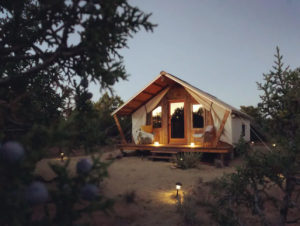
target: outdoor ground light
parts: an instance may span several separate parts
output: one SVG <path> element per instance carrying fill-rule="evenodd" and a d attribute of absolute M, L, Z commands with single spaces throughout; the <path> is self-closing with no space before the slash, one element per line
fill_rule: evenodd
<path fill-rule="evenodd" d="M 176 197 L 178 197 L 178 191 L 181 189 L 182 185 L 180 182 L 178 182 L 174 185 L 176 185 L 177 194 Z"/>
<path fill-rule="evenodd" d="M 61 161 L 64 162 L 64 155 L 65 157 L 64 153 L 61 153 Z"/>
<path fill-rule="evenodd" d="M 191 143 L 192 148 L 194 145 L 194 143 Z"/>
<path fill-rule="evenodd" d="M 155 142 L 156 147 L 158 144 L 159 146 L 159 142 Z"/>

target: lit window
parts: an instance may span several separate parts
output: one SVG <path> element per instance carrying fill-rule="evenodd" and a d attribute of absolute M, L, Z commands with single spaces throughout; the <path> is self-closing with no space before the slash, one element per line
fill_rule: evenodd
<path fill-rule="evenodd" d="M 162 109 L 160 105 L 159 107 L 158 107 L 152 111 L 152 118 L 153 128 L 161 128 L 161 121 Z"/>
<path fill-rule="evenodd" d="M 194 104 L 193 107 L 193 128 L 203 128 L 204 126 L 204 110 L 202 105 L 200 104 Z"/>

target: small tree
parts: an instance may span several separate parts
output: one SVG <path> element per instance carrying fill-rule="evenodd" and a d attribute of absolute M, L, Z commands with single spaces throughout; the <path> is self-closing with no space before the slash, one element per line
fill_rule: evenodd
<path fill-rule="evenodd" d="M 300 135 L 299 130 L 300 120 L 300 110 L 299 106 L 300 98 L 300 75 L 299 70 L 291 70 L 283 67 L 282 58 L 277 47 L 277 50 L 275 65 L 269 74 L 264 74 L 265 84 L 258 83 L 258 88 L 265 93 L 261 96 L 262 102 L 258 104 L 258 109 L 262 116 L 262 123 L 264 130 L 268 136 L 268 140 L 276 143 L 276 147 L 269 148 L 270 152 L 266 153 L 255 151 L 251 154 L 245 155 L 243 166 L 238 166 L 235 173 L 227 174 L 219 180 L 221 189 L 215 193 L 218 203 L 214 217 L 222 225 L 221 219 L 228 222 L 235 222 L 235 224 L 240 224 L 241 215 L 239 215 L 241 210 L 248 209 L 253 214 L 259 217 L 264 225 L 278 224 L 278 222 L 273 222 L 265 213 L 266 207 L 274 206 L 274 211 L 278 210 L 279 224 L 284 225 L 298 221 L 300 219 L 289 219 L 288 213 L 290 208 L 299 208 L 294 190 L 295 185 L 299 183 L 297 177 L 299 174 L 299 147 Z M 241 153 L 248 153 L 249 146 L 244 143 L 240 140 L 239 145 Z M 281 192 L 283 198 L 273 193 L 271 189 L 277 189 L 277 192 Z M 221 216 L 227 215 L 226 219 Z M 231 220 L 227 219 L 230 215 Z"/>
<path fill-rule="evenodd" d="M 111 205 L 103 200 L 98 194 L 99 183 L 101 178 L 107 174 L 106 169 L 107 165 L 94 158 L 92 162 L 86 161 L 77 163 L 77 176 L 69 177 L 67 170 L 67 163 L 63 167 L 51 165 L 52 169 L 57 176 L 51 189 L 38 181 L 34 171 L 37 162 L 46 155 L 50 147 L 60 147 L 66 151 L 83 146 L 87 154 L 95 151 L 95 146 L 102 142 L 104 132 L 94 126 L 99 117 L 90 100 L 92 96 L 88 89 L 89 82 L 95 82 L 102 89 L 112 90 L 111 87 L 120 80 L 128 78 L 119 50 L 127 46 L 128 39 L 142 28 L 148 31 L 152 31 L 154 25 L 148 21 L 151 14 L 146 14 L 137 8 L 130 5 L 127 0 L 71 0 L 67 1 L 55 0 L 12 0 L 0 2 L 0 136 L 2 146 L 0 150 L 0 225 L 75 225 L 79 220 L 83 213 L 90 213 L 96 210 L 104 210 Z M 33 221 L 34 205 L 44 205 L 45 215 L 39 220 Z M 49 206 L 46 200 L 56 207 L 55 216 L 51 216 L 48 210 Z M 84 200 L 88 202 L 86 206 L 81 206 Z M 78 205 L 83 208 L 78 209 Z"/>

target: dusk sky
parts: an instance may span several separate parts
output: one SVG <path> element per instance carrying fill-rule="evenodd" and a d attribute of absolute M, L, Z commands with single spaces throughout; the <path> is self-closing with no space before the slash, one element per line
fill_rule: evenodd
<path fill-rule="evenodd" d="M 121 51 L 127 72 L 130 76 L 128 81 L 121 81 L 114 86 L 115 94 L 119 95 L 125 102 L 134 95 L 158 75 L 162 71 L 166 71 L 211 94 L 237 108 L 241 105 L 256 105 L 260 100 L 259 96 L 261 92 L 257 90 L 256 81 L 261 82 L 263 77 L 262 73 L 268 73 L 272 67 L 277 45 L 280 49 L 286 66 L 290 65 L 291 70 L 300 67 L 300 0 L 184 0 L 129 0 L 130 4 L 138 7 L 146 13 L 152 12 L 151 22 L 158 24 L 153 33 L 139 32 L 128 42 L 129 48 Z M 100 98 L 99 86 L 91 85 L 94 102 Z"/>

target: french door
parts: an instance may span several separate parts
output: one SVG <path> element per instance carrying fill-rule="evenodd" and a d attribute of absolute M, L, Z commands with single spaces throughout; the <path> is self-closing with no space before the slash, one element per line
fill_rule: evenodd
<path fill-rule="evenodd" d="M 181 144 L 186 144 L 186 109 L 185 102 L 183 101 L 170 101 L 169 104 L 169 142 L 170 144 L 174 143 Z"/>

